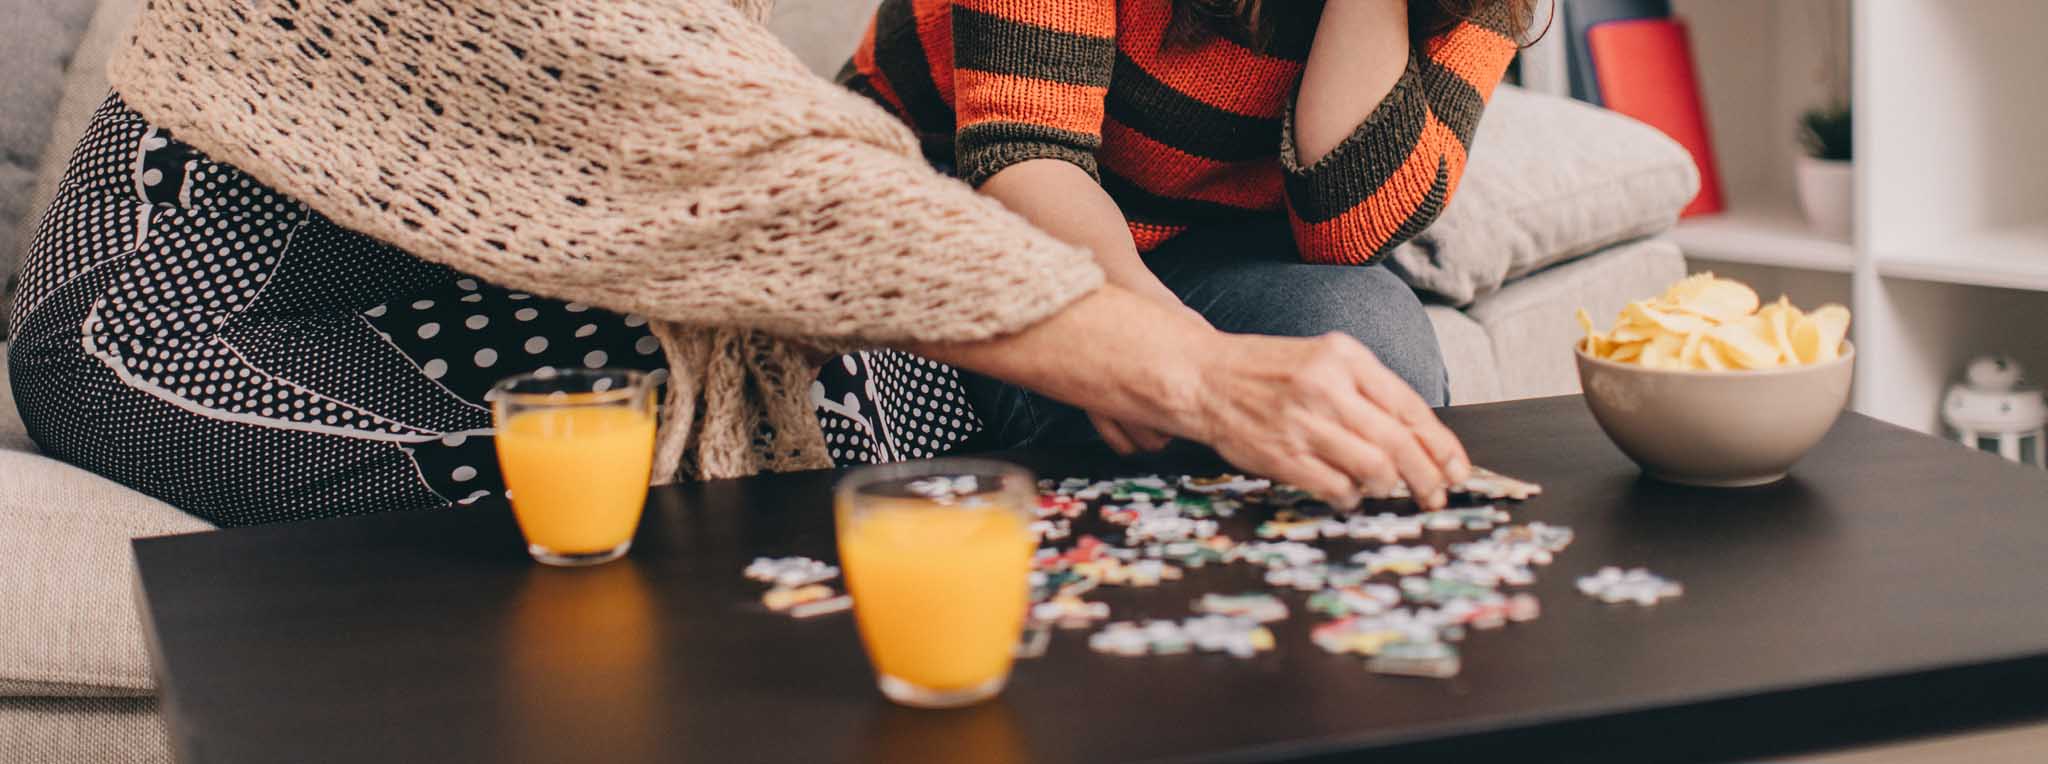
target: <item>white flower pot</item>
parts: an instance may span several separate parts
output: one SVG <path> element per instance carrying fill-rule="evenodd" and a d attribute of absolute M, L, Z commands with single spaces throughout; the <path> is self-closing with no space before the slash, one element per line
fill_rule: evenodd
<path fill-rule="evenodd" d="M 1826 236 L 1845 241 L 1850 240 L 1853 218 L 1853 162 L 1838 160 L 1821 160 L 1800 154 L 1797 159 L 1796 176 L 1799 197 L 1806 217 L 1813 229 Z"/>

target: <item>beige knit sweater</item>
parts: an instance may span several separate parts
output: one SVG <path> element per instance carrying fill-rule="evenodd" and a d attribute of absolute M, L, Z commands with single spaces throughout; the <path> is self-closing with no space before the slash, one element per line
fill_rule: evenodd
<path fill-rule="evenodd" d="M 906 127 L 870 102 L 812 75 L 761 24 L 773 0 L 358 0 L 154 0 L 109 68 L 114 88 L 142 115 L 213 158 L 234 165 L 346 227 L 506 287 L 648 315 L 673 367 L 656 475 L 711 478 L 830 465 L 807 395 L 815 369 L 795 342 L 836 350 L 870 344 L 983 339 L 1024 328 L 1098 286 L 1103 276 L 1086 253 L 1053 240 L 994 202 L 928 169 Z"/>

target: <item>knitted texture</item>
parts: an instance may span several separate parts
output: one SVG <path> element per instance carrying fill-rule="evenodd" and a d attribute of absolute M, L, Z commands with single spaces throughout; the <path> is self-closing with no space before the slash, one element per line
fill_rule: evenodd
<path fill-rule="evenodd" d="M 656 475 L 709 478 L 830 465 L 806 392 L 816 368 L 803 348 L 837 349 L 918 341 L 972 341 L 1022 329 L 1097 287 L 1102 276 L 1086 252 L 1058 242 L 969 188 L 931 172 L 901 122 L 867 100 L 815 77 L 760 24 L 773 0 L 587 0 L 547 3 L 372 0 L 350 3 L 249 3 L 242 0 L 153 0 L 110 65 L 111 83 L 135 110 L 211 157 L 242 169 L 345 227 L 507 287 L 649 316 L 673 367 Z"/>
<path fill-rule="evenodd" d="M 1374 113 L 1346 142 L 1309 167 L 1296 161 L 1289 118 L 1320 16 L 1320 3 L 1292 0 L 1259 50 L 1214 34 L 1171 41 L 1174 3 L 1158 0 L 882 0 L 870 30 L 839 78 L 850 88 L 884 104 L 916 128 L 929 152 L 976 185 L 1012 164 L 1041 157 L 1068 161 L 1098 177 L 1128 219 L 1136 247 L 1146 252 L 1193 225 L 1288 212 L 1302 259 L 1322 263 L 1373 263 L 1433 222 L 1451 196 L 1486 100 L 1518 48 L 1507 9 L 1489 5 L 1483 13 L 1412 46 L 1408 69 Z"/>
<path fill-rule="evenodd" d="M 66 764 L 78 762 L 120 762 L 124 764 L 168 764 L 173 761 L 163 721 L 155 698 L 12 698 L 0 697 L 0 761 L 27 764 Z"/>
<path fill-rule="evenodd" d="M 1288 108 L 1280 152 L 1291 219 L 1303 260 L 1326 263 L 1377 262 L 1433 223 L 1453 196 L 1465 167 L 1473 137 L 1486 105 L 1519 47 L 1507 9 L 1490 6 L 1483 14 L 1411 47 L 1408 66 L 1391 91 L 1353 136 L 1312 165 L 1301 164 L 1293 140 L 1294 106 Z"/>

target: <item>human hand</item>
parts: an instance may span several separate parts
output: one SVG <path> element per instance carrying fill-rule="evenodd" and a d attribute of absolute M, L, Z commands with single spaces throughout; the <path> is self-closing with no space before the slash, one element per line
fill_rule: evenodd
<path fill-rule="evenodd" d="M 1142 452 L 1155 452 L 1163 449 L 1171 442 L 1171 435 L 1144 425 L 1121 421 L 1088 411 L 1089 420 L 1107 445 L 1120 455 L 1128 456 Z"/>
<path fill-rule="evenodd" d="M 1102 438 L 1116 453 L 1127 456 L 1142 452 L 1155 452 L 1164 449 L 1172 440 L 1172 435 L 1156 428 L 1133 421 L 1116 419 L 1090 410 L 1088 416 L 1091 423 Z M 1167 309 L 1169 315 L 1191 327 L 1197 327 L 1205 332 L 1212 329 L 1205 316 L 1181 301 L 1176 295 L 1148 271 L 1144 273 L 1138 284 L 1124 286 Z"/>
<path fill-rule="evenodd" d="M 1384 493 L 1396 479 L 1406 479 L 1420 504 L 1433 507 L 1444 504 L 1446 482 L 1467 479 L 1471 470 L 1462 446 L 1404 381 L 1383 366 L 1363 345 L 1343 334 L 1304 339 L 1225 334 L 1178 318 L 1168 307 L 1114 285 L 1105 286 L 1023 331 L 979 342 L 914 344 L 908 350 L 1022 385 L 1108 418 L 1207 443 L 1241 468 L 1294 484 L 1338 505 L 1356 504 L 1362 489 Z"/>
<path fill-rule="evenodd" d="M 1440 422 L 1418 394 L 1352 337 L 1338 334 L 1296 339 L 1218 333 L 1203 361 L 1195 399 L 1187 409 L 1191 421 L 1176 429 L 1209 444 L 1236 466 L 1296 485 L 1340 507 L 1356 505 L 1363 491 L 1377 496 L 1390 490 L 1397 479 L 1405 480 L 1420 505 L 1432 509 L 1446 505 L 1448 484 L 1469 478 L 1470 464 L 1460 441 Z"/>

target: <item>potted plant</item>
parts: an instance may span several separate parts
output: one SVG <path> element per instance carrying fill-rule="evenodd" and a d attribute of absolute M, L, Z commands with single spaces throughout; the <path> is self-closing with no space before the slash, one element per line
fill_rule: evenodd
<path fill-rule="evenodd" d="M 1796 176 L 1799 198 L 1809 223 L 1821 234 L 1842 240 L 1850 239 L 1853 207 L 1852 112 L 1846 103 L 1808 109 L 1800 118 L 1799 140 L 1804 152 L 1797 163 Z"/>

